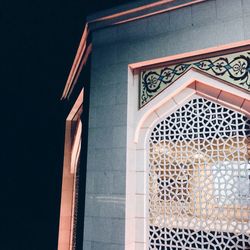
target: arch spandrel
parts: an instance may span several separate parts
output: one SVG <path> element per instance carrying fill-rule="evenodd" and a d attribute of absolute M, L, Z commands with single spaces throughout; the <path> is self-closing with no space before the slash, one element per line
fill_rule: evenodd
<path fill-rule="evenodd" d="M 134 138 L 134 142 L 137 143 L 141 141 L 140 136 L 140 129 L 147 127 L 151 118 L 151 114 L 157 114 L 157 110 L 161 110 L 165 106 L 170 106 L 172 102 L 172 107 L 176 105 L 180 105 L 182 101 L 184 101 L 192 96 L 192 95 L 197 94 L 213 100 L 217 100 L 223 104 L 231 107 L 237 110 L 241 110 L 248 115 L 250 114 L 250 109 L 249 105 L 250 98 L 250 94 L 245 91 L 234 86 L 229 85 L 223 81 L 214 78 L 214 77 L 201 73 L 194 69 L 191 69 L 182 76 L 157 96 L 141 109 L 137 111 L 136 120 L 137 120 L 136 125 L 137 124 L 135 131 Z"/>
<path fill-rule="evenodd" d="M 127 221 L 126 232 L 126 236 L 130 241 L 134 236 L 135 249 L 141 249 L 148 250 L 149 243 L 148 218 L 147 202 L 149 193 L 147 187 L 149 170 L 148 169 L 148 157 L 147 152 L 149 145 L 147 141 L 153 128 L 159 121 L 172 114 L 177 110 L 190 101 L 196 98 L 203 98 L 250 117 L 250 94 L 245 90 L 229 84 L 226 81 L 219 79 L 193 68 L 188 70 L 140 109 L 136 105 L 138 102 L 138 71 L 133 73 L 133 81 L 129 81 L 129 85 L 128 96 L 128 124 L 134 124 L 128 127 L 128 139 L 129 145 L 134 145 L 132 153 L 127 156 L 129 160 L 135 153 L 135 160 L 133 164 L 129 163 L 128 170 L 135 180 L 129 177 L 129 186 L 133 185 L 135 189 L 131 196 L 127 195 L 127 202 L 133 205 L 136 212 L 130 212 L 133 219 Z M 129 228 L 134 222 L 135 230 L 135 234 L 131 235 Z M 125 249 L 130 249 L 130 245 Z"/>

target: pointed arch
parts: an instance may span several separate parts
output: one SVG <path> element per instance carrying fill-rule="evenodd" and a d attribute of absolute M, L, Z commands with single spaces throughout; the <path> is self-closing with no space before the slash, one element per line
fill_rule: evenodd
<path fill-rule="evenodd" d="M 135 107 L 138 102 L 138 92 L 137 88 L 138 74 L 134 74 L 129 68 L 128 77 L 129 81 L 128 92 L 128 116 L 127 139 L 127 161 L 126 180 L 127 180 L 126 189 L 126 249 L 148 249 L 147 216 L 146 203 L 147 205 L 147 178 L 148 174 L 147 165 L 147 160 L 146 139 L 148 138 L 151 128 L 163 117 L 169 115 L 192 99 L 199 96 L 215 102 L 234 110 L 242 113 L 250 118 L 250 93 L 234 86 L 232 86 L 221 80 L 203 73 L 192 68 L 142 108 L 139 110 Z"/>
<path fill-rule="evenodd" d="M 194 69 L 192 69 L 187 72 L 147 105 L 145 107 L 138 111 L 136 126 L 134 137 L 134 142 L 138 143 L 142 128 L 147 128 L 151 126 L 152 117 L 158 117 L 162 116 L 166 112 L 170 112 L 173 108 L 173 110 L 193 96 L 193 95 L 197 94 L 219 102 L 227 106 L 242 112 L 249 116 L 250 114 L 250 95 L 245 91 L 234 86 L 232 86 L 223 81 L 217 79 L 211 76 L 202 73 Z"/>
<path fill-rule="evenodd" d="M 157 119 L 149 130 L 149 134 L 146 138 L 147 143 L 145 171 L 147 175 L 146 192 L 148 192 L 146 206 L 148 213 L 147 224 L 147 231 L 149 239 L 149 249 L 176 248 L 188 248 L 192 243 L 192 249 L 207 249 L 210 245 L 209 240 L 221 234 L 221 240 L 216 243 L 217 246 L 231 245 L 232 238 L 237 238 L 237 249 L 245 249 L 249 247 L 248 243 L 250 238 L 249 215 L 250 211 L 247 207 L 249 203 L 249 180 L 250 170 L 249 159 L 250 155 L 247 151 L 249 144 L 248 138 L 249 136 L 250 120 L 242 113 L 226 107 L 217 101 L 212 101 L 199 95 L 194 95 L 187 103 L 185 99 L 175 112 L 168 113 Z M 198 231 L 202 231 L 202 235 L 199 240 L 195 241 L 198 236 Z M 238 237 L 242 237 L 242 242 L 238 242 Z"/>

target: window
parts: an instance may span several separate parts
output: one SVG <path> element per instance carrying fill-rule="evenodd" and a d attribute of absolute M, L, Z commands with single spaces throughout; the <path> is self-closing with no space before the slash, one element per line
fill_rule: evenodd
<path fill-rule="evenodd" d="M 243 115 L 204 98 L 196 97 L 173 113 L 156 124 L 151 132 L 149 140 L 149 179 L 148 183 L 149 195 L 148 199 L 149 213 L 149 249 L 185 250 L 190 249 L 230 249 L 245 250 L 250 248 L 249 241 L 250 226 L 249 221 L 250 216 L 249 197 L 249 148 L 250 120 Z"/>
<path fill-rule="evenodd" d="M 250 205 L 250 164 L 246 163 L 228 162 L 226 161 L 212 166 L 214 185 L 214 194 L 216 198 L 219 205 Z"/>

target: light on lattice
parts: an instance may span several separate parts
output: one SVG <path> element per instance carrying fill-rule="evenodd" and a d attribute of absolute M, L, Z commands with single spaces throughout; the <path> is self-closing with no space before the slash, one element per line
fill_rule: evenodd
<path fill-rule="evenodd" d="M 154 149 L 154 152 L 157 153 L 162 154 L 160 155 L 166 154 L 164 155 L 169 155 L 169 149 L 166 147 L 162 145 L 156 145 Z"/>
<path fill-rule="evenodd" d="M 203 98 L 195 98 L 158 123 L 151 132 L 149 144 L 149 204 L 149 250 L 156 250 L 164 249 L 169 250 L 196 250 L 203 249 L 242 250 L 250 249 L 250 228 L 249 219 L 250 185 L 249 142 L 250 120 L 241 114 Z"/>
<path fill-rule="evenodd" d="M 199 160 L 201 160 L 205 158 L 204 154 L 200 153 L 196 153 L 193 155 L 194 159 Z"/>

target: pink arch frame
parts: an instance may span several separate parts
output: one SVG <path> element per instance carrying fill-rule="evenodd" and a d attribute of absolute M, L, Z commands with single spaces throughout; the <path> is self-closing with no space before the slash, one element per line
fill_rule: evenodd
<path fill-rule="evenodd" d="M 250 93 L 234 86 L 230 85 L 223 81 L 202 73 L 198 70 L 192 69 L 187 72 L 161 93 L 149 103 L 139 110 L 137 109 L 138 97 L 138 69 L 145 65 L 148 66 L 153 62 L 148 63 L 146 62 L 129 65 L 128 76 L 128 105 L 127 138 L 127 151 L 126 190 L 126 222 L 125 249 L 147 250 L 147 230 L 146 232 L 147 214 L 146 208 L 147 200 L 147 176 L 146 161 L 147 163 L 146 149 L 147 145 L 146 140 L 153 125 L 162 117 L 170 114 L 194 97 L 198 95 L 217 102 L 234 110 L 241 112 L 250 118 Z M 249 40 L 245 43 L 239 43 L 215 48 L 208 50 L 211 52 L 227 49 L 231 49 L 240 45 L 249 45 Z M 192 52 L 197 56 L 199 52 Z M 181 55 L 177 55 L 176 58 L 181 58 Z M 161 59 L 156 59 L 157 64 Z M 206 54 L 209 51 L 205 50 Z M 171 55 L 171 60 L 174 58 Z"/>

